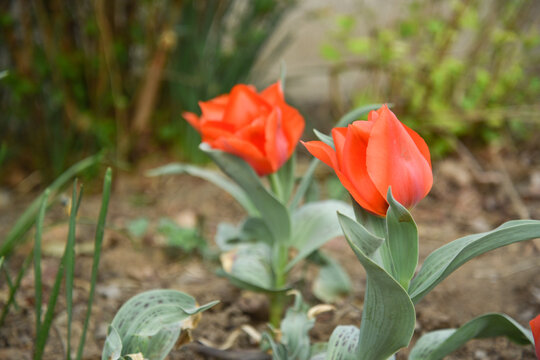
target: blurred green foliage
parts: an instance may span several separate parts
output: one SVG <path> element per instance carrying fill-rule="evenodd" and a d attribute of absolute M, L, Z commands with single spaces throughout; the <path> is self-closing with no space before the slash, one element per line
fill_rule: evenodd
<path fill-rule="evenodd" d="M 378 102 L 392 102 L 399 118 L 429 138 L 430 147 L 435 156 L 443 154 L 452 149 L 454 139 L 470 137 L 485 143 L 509 134 L 522 139 L 540 125 L 540 107 L 538 101 L 540 93 L 540 19 L 537 15 L 540 10 L 540 4 L 532 0 L 503 1 L 455 0 L 449 2 L 421 0 L 409 1 L 407 12 L 383 27 L 373 21 L 389 22 L 383 13 L 370 13 L 368 8 L 359 14 L 337 16 L 327 39 L 320 47 L 321 56 L 332 63 L 331 73 L 335 80 L 344 73 L 353 71 L 361 73 L 366 87 L 357 91 L 354 102 L 358 104 Z"/>
<path fill-rule="evenodd" d="M 136 160 L 155 144 L 182 151 L 183 158 L 193 161 L 201 158 L 198 149 L 199 137 L 180 116 L 183 111 L 198 111 L 197 102 L 228 91 L 236 83 L 245 82 L 255 61 L 286 10 L 293 6 L 293 0 L 207 0 L 105 1 L 36 0 L 28 1 L 7 0 L 0 4 L 0 70 L 8 70 L 2 73 L 0 102 L 3 112 L 0 118 L 0 129 L 3 159 L 27 170 L 39 169 L 48 178 L 56 176 L 69 164 L 86 154 L 108 149 L 118 165 Z"/>

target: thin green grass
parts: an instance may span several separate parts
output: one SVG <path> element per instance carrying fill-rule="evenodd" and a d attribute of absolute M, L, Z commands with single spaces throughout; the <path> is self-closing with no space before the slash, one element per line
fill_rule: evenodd
<path fill-rule="evenodd" d="M 82 332 L 77 354 L 77 360 L 81 360 L 82 358 L 85 342 L 87 330 L 91 313 L 94 295 L 95 287 L 97 280 L 101 249 L 103 240 L 107 214 L 111 190 L 112 178 L 112 172 L 109 167 L 105 175 L 101 207 L 97 223 L 94 248 L 94 255 L 92 269 L 90 290 L 88 298 L 88 304 Z"/>
<path fill-rule="evenodd" d="M 36 222 L 36 227 L 34 247 L 34 278 L 35 300 L 36 331 L 39 334 L 41 323 L 42 288 L 41 261 L 41 245 L 44 219 L 48 200 L 50 193 L 50 189 L 46 189 L 42 198 L 41 204 Z"/>

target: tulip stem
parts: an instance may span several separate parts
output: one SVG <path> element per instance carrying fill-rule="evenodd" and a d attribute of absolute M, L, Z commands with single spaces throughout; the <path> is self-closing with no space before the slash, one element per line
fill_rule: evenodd
<path fill-rule="evenodd" d="M 287 280 L 287 276 L 286 267 L 288 259 L 288 249 L 286 245 L 282 243 L 276 243 L 274 250 L 274 272 L 275 276 L 274 283 L 276 289 L 282 289 L 286 286 Z M 284 292 L 280 291 L 272 294 L 270 300 L 271 301 L 270 308 L 270 323 L 275 328 L 279 328 L 285 304 L 286 296 Z"/>
<path fill-rule="evenodd" d="M 284 198 L 282 185 L 277 173 L 278 172 L 276 172 L 269 175 L 268 176 L 270 183 L 271 189 L 273 193 L 277 198 L 279 201 L 283 203 L 284 201 L 283 196 Z"/>

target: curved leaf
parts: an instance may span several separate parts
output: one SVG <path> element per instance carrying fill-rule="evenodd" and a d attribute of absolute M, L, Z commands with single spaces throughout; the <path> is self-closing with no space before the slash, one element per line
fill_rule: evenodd
<path fill-rule="evenodd" d="M 351 206 L 344 202 L 335 200 L 327 200 L 305 204 L 294 212 L 292 219 L 292 233 L 290 245 L 299 251 L 295 258 L 293 258 L 287 266 L 285 270 L 289 271 L 293 266 L 330 240 L 335 237 L 342 235 L 342 233 L 336 215 L 337 211 L 348 214 L 353 214 Z"/>
<path fill-rule="evenodd" d="M 517 343 L 523 345 L 533 343 L 532 333 L 514 320 L 505 314 L 493 313 L 480 316 L 468 322 L 458 329 L 447 329 L 439 330 L 425 334 L 419 339 L 411 351 L 409 356 L 409 360 L 439 360 L 465 344 L 468 340 L 501 336 L 505 336 Z"/>
<path fill-rule="evenodd" d="M 418 261 L 418 234 L 417 227 L 411 215 L 407 209 L 393 198 L 390 187 L 387 196 L 389 207 L 387 211 L 386 222 L 386 230 L 387 234 L 385 243 L 382 247 L 387 246 L 392 260 L 392 266 L 394 277 L 406 290 L 415 272 Z"/>
<path fill-rule="evenodd" d="M 141 352 L 145 358 L 161 360 L 168 354 L 176 342 L 181 331 L 182 323 L 192 315 L 205 310 L 215 305 L 217 301 L 198 307 L 194 298 L 187 294 L 174 290 L 152 290 L 134 296 L 123 305 L 115 316 L 111 325 L 112 329 L 107 339 L 102 355 L 102 360 L 107 360 L 118 351 L 118 336 L 121 341 L 120 347 L 122 355 Z"/>
<path fill-rule="evenodd" d="M 201 168 L 193 165 L 177 163 L 173 163 L 148 171 L 147 176 L 156 176 L 180 174 L 186 174 L 204 179 L 227 192 L 251 215 L 256 215 L 259 213 L 244 191 L 237 185 L 223 176 L 218 172 Z"/>
<path fill-rule="evenodd" d="M 415 310 L 412 302 L 404 288 L 388 273 L 365 254 L 362 248 L 362 240 L 357 238 L 353 230 L 355 221 L 341 214 L 338 214 L 339 220 L 347 241 L 367 273 L 367 281 L 358 346 L 356 350 L 357 357 L 366 360 L 378 360 L 388 358 L 401 348 L 408 345 L 413 335 L 415 324 Z"/>
<path fill-rule="evenodd" d="M 221 169 L 225 173 L 237 184 L 243 189 L 259 212 L 262 218 L 268 226 L 274 237 L 275 241 L 282 242 L 288 241 L 291 231 L 290 216 L 287 208 L 263 186 L 259 178 L 250 166 L 242 159 L 233 155 L 220 151 L 212 149 L 207 144 L 202 143 L 200 148 L 208 154 Z"/>
<path fill-rule="evenodd" d="M 385 104 L 370 104 L 363 106 L 359 107 L 352 110 L 340 118 L 334 127 L 344 127 L 363 116 L 369 113 L 370 111 L 378 109 Z M 392 104 L 386 104 L 390 107 L 392 107 Z"/>
<path fill-rule="evenodd" d="M 329 340 L 325 360 L 356 360 L 359 358 L 356 351 L 360 334 L 360 330 L 354 326 L 349 325 L 345 326 L 339 326 L 334 329 Z"/>
<path fill-rule="evenodd" d="M 528 240 L 540 237 L 540 221 L 536 220 L 517 220 L 507 222 L 492 231 L 470 235 L 453 241 L 432 252 L 425 260 L 420 271 L 410 284 L 409 293 L 412 300 L 415 304 L 420 300 L 439 283 L 460 266 L 469 260 L 477 256 L 497 248 L 517 242 Z"/>

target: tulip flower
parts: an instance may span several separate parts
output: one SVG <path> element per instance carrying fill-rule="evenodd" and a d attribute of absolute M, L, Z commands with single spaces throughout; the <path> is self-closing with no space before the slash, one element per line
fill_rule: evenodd
<path fill-rule="evenodd" d="M 320 141 L 312 141 L 303 143 L 311 154 L 333 168 L 344 187 L 348 190 L 356 202 L 365 209 L 379 216 L 385 216 L 388 206 L 386 198 L 388 188 L 391 187 L 393 196 L 397 201 L 408 208 L 412 207 L 428 194 L 431 188 L 433 180 L 429 149 L 423 139 L 415 132 L 400 122 L 394 114 L 385 104 L 376 111 L 371 111 L 368 115 L 368 121 L 356 121 L 345 128 L 333 128 L 332 133 L 335 149 Z"/>
<path fill-rule="evenodd" d="M 529 322 L 530 326 L 532 330 L 533 335 L 535 344 L 537 358 L 540 360 L 540 315 L 538 315 L 538 316 Z"/>
<path fill-rule="evenodd" d="M 304 129 L 304 119 L 297 110 L 285 103 L 283 91 L 279 81 L 258 94 L 252 86 L 244 85 L 235 85 L 229 94 L 222 95 L 208 101 L 199 103 L 202 113 L 200 117 L 188 111 L 182 115 L 202 136 L 202 141 L 208 143 L 212 148 L 233 154 L 245 160 L 261 176 L 276 172 L 287 160 L 292 154 Z"/>

